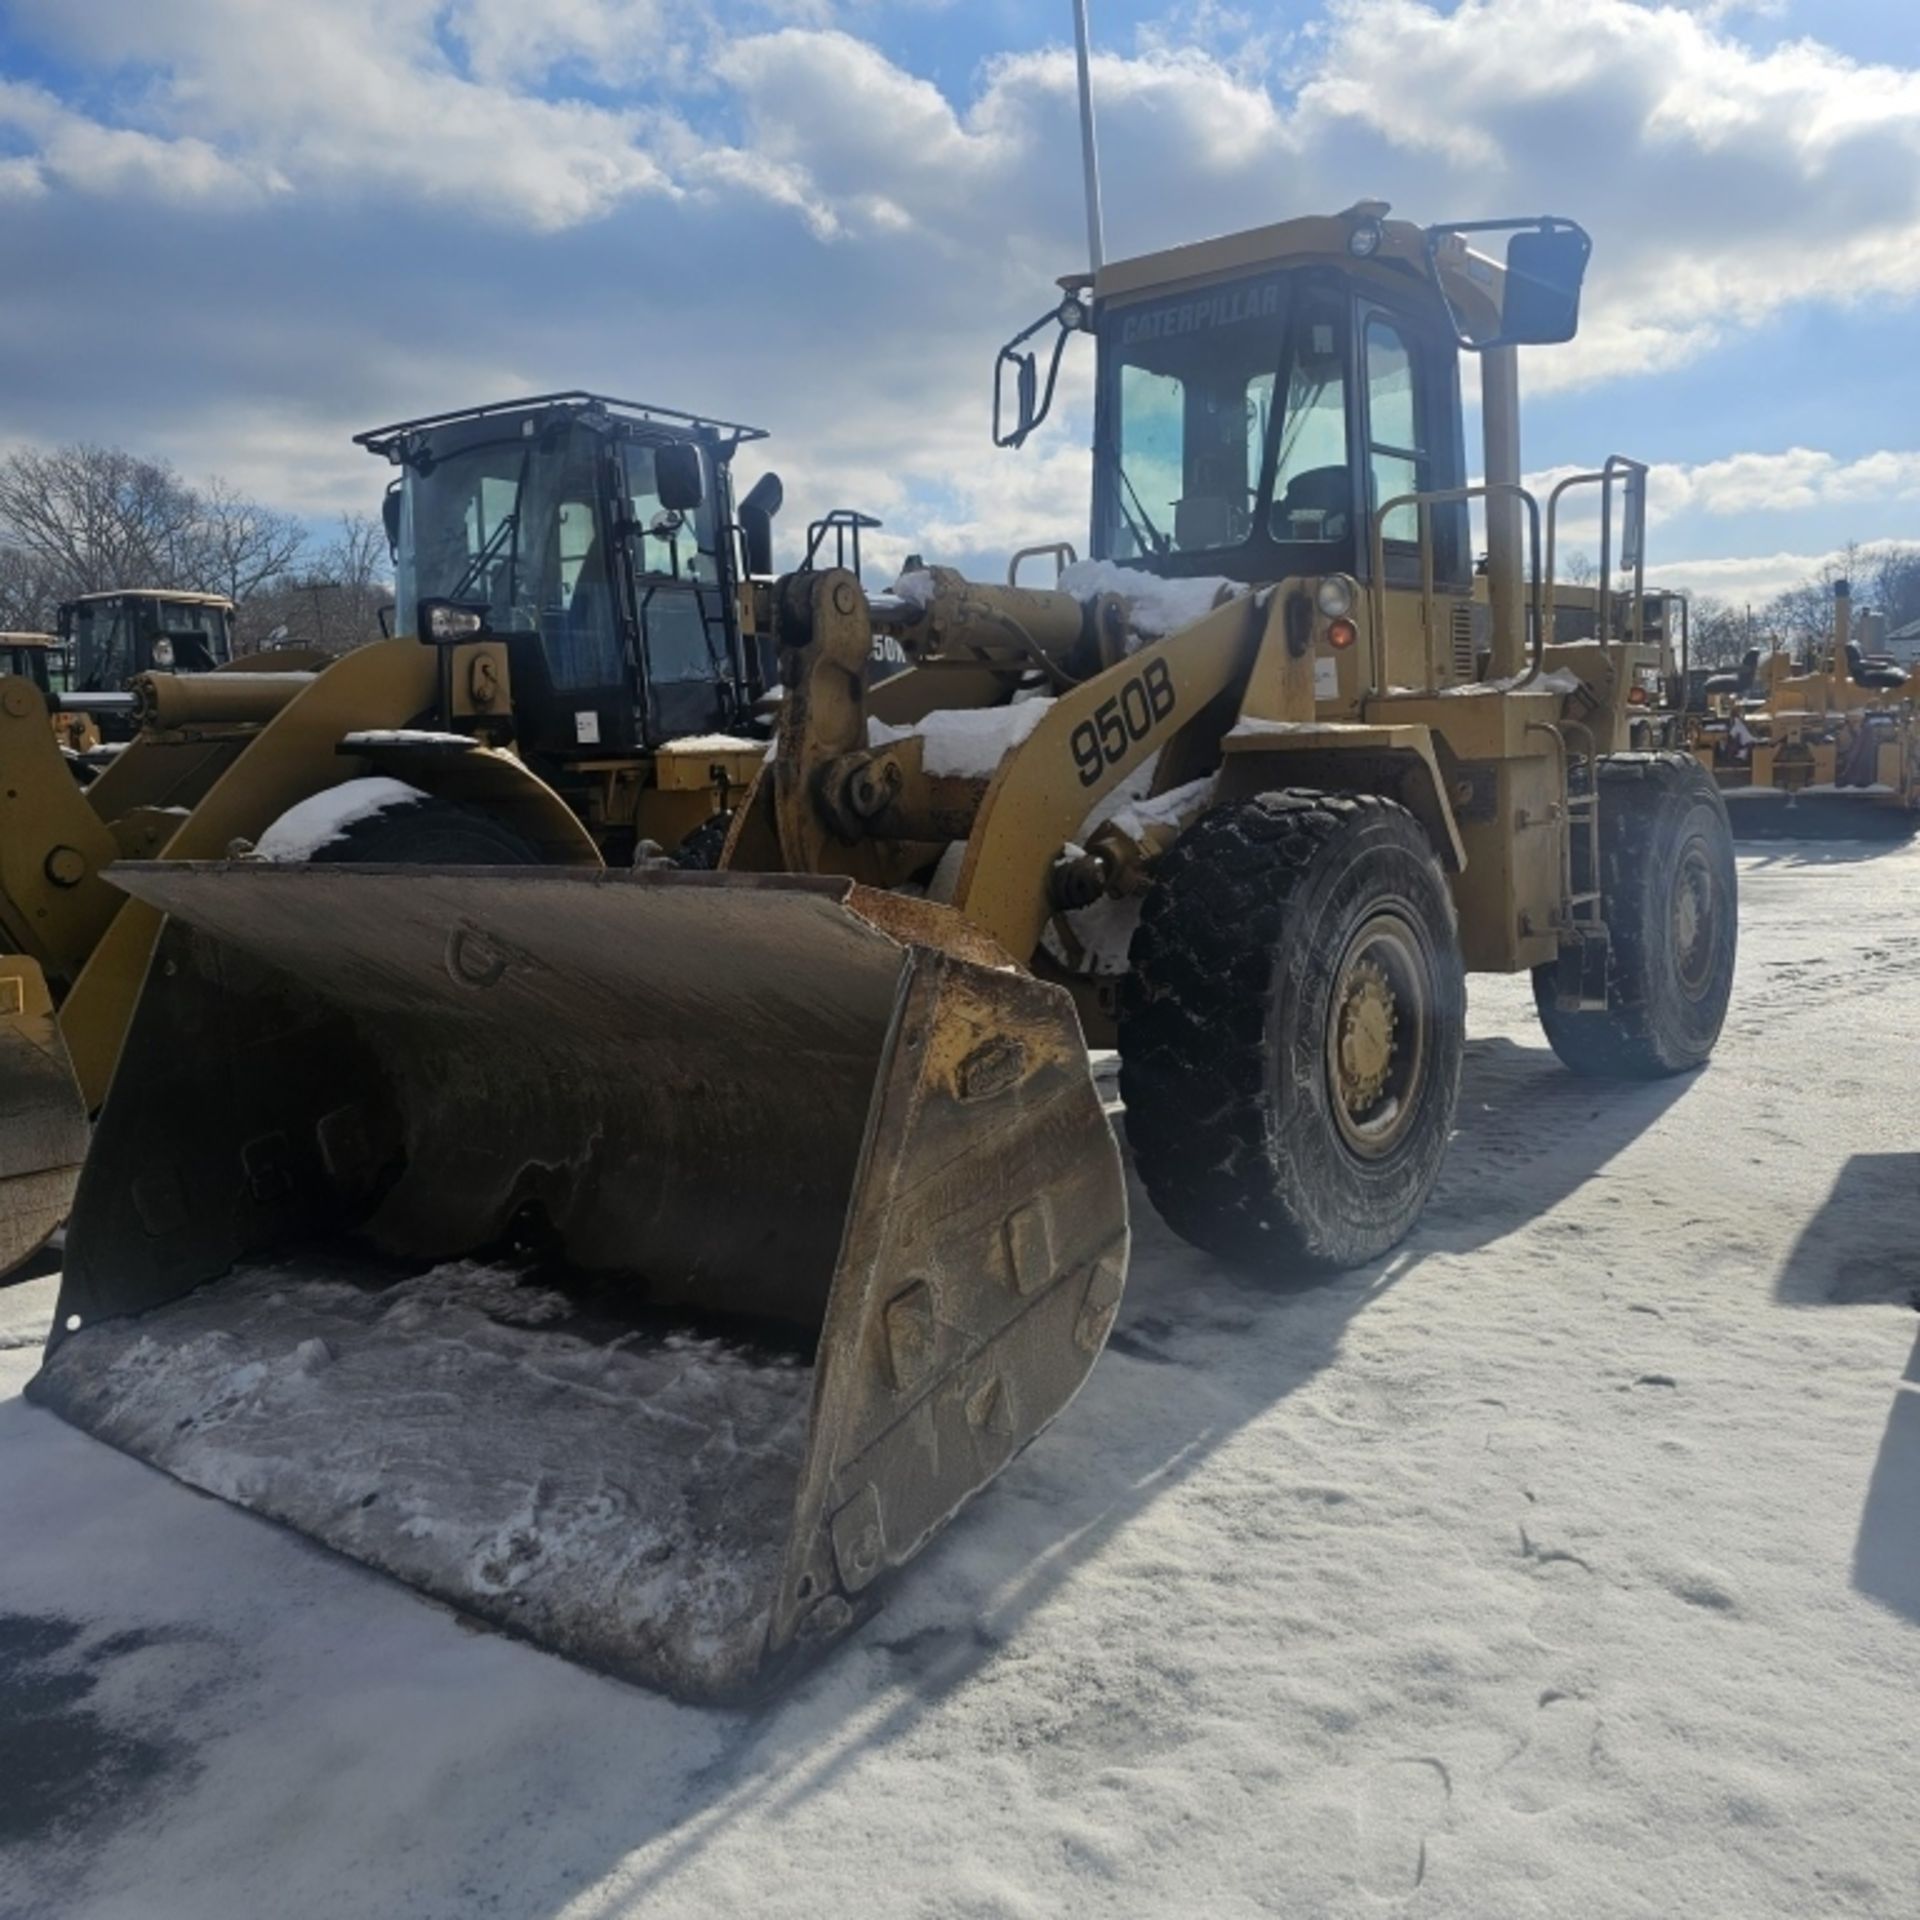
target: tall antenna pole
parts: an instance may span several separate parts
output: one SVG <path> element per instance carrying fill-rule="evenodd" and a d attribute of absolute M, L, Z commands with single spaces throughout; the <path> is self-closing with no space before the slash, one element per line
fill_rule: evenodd
<path fill-rule="evenodd" d="M 1103 223 L 1090 69 L 1088 0 L 1074 0 L 1078 86 L 1083 160 L 1085 201 L 1090 267 L 1097 274 L 1104 265 Z"/>

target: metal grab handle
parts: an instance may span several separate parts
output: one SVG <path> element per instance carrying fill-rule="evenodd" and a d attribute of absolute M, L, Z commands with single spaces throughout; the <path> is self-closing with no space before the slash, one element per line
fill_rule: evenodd
<path fill-rule="evenodd" d="M 1429 681 L 1433 685 L 1434 586 L 1431 532 L 1431 507 L 1512 495 L 1523 503 L 1528 514 L 1533 630 L 1528 667 L 1515 683 L 1516 688 L 1529 684 L 1542 670 L 1545 621 L 1542 593 L 1540 509 L 1532 493 L 1518 482 L 1495 482 L 1429 492 L 1410 492 L 1390 499 L 1372 514 L 1370 529 L 1370 671 L 1373 695 L 1383 690 L 1385 633 L 1385 558 L 1383 528 L 1387 518 L 1402 507 L 1412 505 L 1418 516 L 1417 541 L 1421 571 L 1422 613 Z"/>
<path fill-rule="evenodd" d="M 1615 453 L 1608 456 L 1602 468 L 1563 476 L 1549 495 L 1547 521 L 1547 579 L 1550 586 L 1556 582 L 1555 569 L 1560 501 L 1565 494 L 1578 487 L 1598 485 L 1602 493 L 1600 579 L 1597 619 L 1598 638 L 1611 635 L 1613 524 L 1613 487 L 1624 475 L 1630 500 L 1637 503 L 1636 524 L 1631 528 L 1634 563 L 1632 642 L 1638 645 L 1644 636 L 1645 511 L 1647 464 Z M 1628 550 L 1627 529 L 1622 529 L 1622 551 Z"/>

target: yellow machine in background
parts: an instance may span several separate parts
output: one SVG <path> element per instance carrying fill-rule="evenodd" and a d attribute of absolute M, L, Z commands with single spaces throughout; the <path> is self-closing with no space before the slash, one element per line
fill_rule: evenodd
<path fill-rule="evenodd" d="M 1465 1041 L 1465 972 L 1529 972 L 1548 1039 L 1575 1071 L 1637 1079 L 1698 1068 L 1714 1048 L 1731 987 L 1737 899 L 1723 803 L 1690 755 L 1631 751 L 1640 657 L 1599 601 L 1589 631 L 1556 633 L 1552 554 L 1561 500 L 1597 492 L 1609 561 L 1639 597 L 1644 468 L 1616 456 L 1536 502 L 1520 483 L 1518 347 L 1572 338 L 1589 241 L 1559 219 L 1418 229 L 1370 204 L 1103 267 L 1035 324 L 1098 342 L 1092 560 L 1043 591 L 918 567 L 878 595 L 842 566 L 741 583 L 781 684 L 775 748 L 732 815 L 719 873 L 575 863 L 488 869 L 166 858 L 115 872 L 145 914 L 169 915 L 77 1197 L 54 1340 L 31 1394 L 114 1444 L 575 1657 L 701 1698 L 741 1694 L 847 1629 L 897 1569 L 1064 1407 L 1102 1350 L 1127 1267 L 1127 1191 L 1085 1042 L 1117 1040 L 1132 1157 L 1161 1215 L 1197 1246 L 1265 1277 L 1374 1261 L 1414 1227 L 1448 1150 Z M 590 687 L 598 619 L 514 590 L 535 523 L 465 539 L 459 590 L 416 598 L 420 670 L 456 692 L 429 764 L 497 770 L 498 789 L 441 790 L 475 841 L 492 840 L 511 786 L 553 794 L 500 748 L 473 688 L 536 653 Z M 1001 356 L 1013 397 L 997 438 L 1025 441 L 1052 391 L 1022 335 Z M 432 492 L 449 463 L 401 442 L 400 525 L 463 524 Z M 1468 482 L 1460 353 L 1481 354 L 1484 483 Z M 540 426 L 472 429 L 510 479 L 546 443 Z M 660 519 L 628 513 L 685 563 L 685 514 L 658 485 Z M 432 1376 L 435 1412 L 365 1384 Z M 1488 576 L 1476 589 L 1468 507 L 1487 511 Z"/>
<path fill-rule="evenodd" d="M 765 568 L 779 481 L 764 479 L 735 515 L 731 455 L 756 430 L 569 393 L 403 423 L 362 438 L 417 478 L 393 503 L 402 620 L 421 634 L 367 646 L 334 662 L 304 650 L 229 658 L 231 606 L 213 597 L 142 592 L 89 596 L 61 610 L 81 689 L 53 694 L 57 727 L 98 722 L 120 737 L 103 750 L 100 776 L 81 790 L 47 725 L 46 650 L 27 650 L 36 677 L 0 679 L 0 949 L 25 980 L 17 1019 L 32 1026 L 13 1081 L 0 1059 L 0 1211 L 26 1221 L 6 1182 L 41 1193 L 54 1163 L 72 1187 L 72 1112 L 96 1112 L 105 1096 L 162 917 L 103 877 L 116 859 L 216 859 L 259 840 L 287 813 L 325 792 L 311 858 L 592 866 L 660 857 L 711 866 L 737 799 L 760 769 L 765 742 L 721 727 L 748 725 L 766 688 L 763 647 L 741 623 L 751 564 Z M 49 998 L 56 1006 L 79 1091 L 41 1070 L 51 1043 L 29 1010 Z M 0 1274 L 37 1245 L 23 1224 L 0 1247 Z M 159 663 L 120 687 L 118 669 L 141 659 Z M 41 1239 L 59 1215 L 36 1201 Z M 179 671 L 188 655 L 215 671 Z"/>
<path fill-rule="evenodd" d="M 1741 832 L 1859 832 L 1882 827 L 1909 830 L 1920 813 L 1920 679 L 1889 657 L 1867 654 L 1856 627 L 1848 581 L 1834 582 L 1832 627 L 1828 642 L 1797 668 L 1785 653 L 1750 650 L 1738 671 L 1714 676 L 1706 684 L 1708 710 L 1691 721 L 1691 750 L 1733 802 L 1732 818 Z"/>

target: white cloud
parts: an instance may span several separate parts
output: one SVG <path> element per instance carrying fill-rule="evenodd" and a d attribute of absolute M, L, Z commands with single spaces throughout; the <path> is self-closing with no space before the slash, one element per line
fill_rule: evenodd
<path fill-rule="evenodd" d="M 334 273 L 251 274 L 244 315 L 199 310 L 108 377 L 101 301 L 67 339 L 0 318 L 13 385 L 64 350 L 89 359 L 64 431 L 130 434 L 121 419 L 261 419 L 259 472 L 286 453 L 280 498 L 335 500 L 283 433 L 486 396 L 463 381 L 599 382 L 767 419 L 796 504 L 877 503 L 914 543 L 983 563 L 1021 538 L 1084 534 L 1086 359 L 1076 347 L 1059 418 L 1021 457 L 985 445 L 986 378 L 994 346 L 1039 308 L 1082 251 L 1073 58 L 1063 45 L 989 60 L 950 95 L 858 37 L 873 0 L 550 0 L 532 12 L 510 0 L 145 0 L 12 0 L 9 21 L 98 78 L 91 118 L 37 95 L 6 124 L 23 150 L 0 161 L 0 217 L 29 222 L 61 193 L 270 208 L 245 236 L 324 234 Z M 1598 241 L 1581 341 L 1527 356 L 1531 392 L 1676 366 L 1795 304 L 1920 294 L 1920 74 L 1795 40 L 1764 54 L 1738 40 L 1740 8 L 1605 0 L 1340 0 L 1276 54 L 1270 9 L 1183 0 L 1133 48 L 1096 60 L 1111 250 L 1129 253 L 1380 192 L 1415 219 L 1551 209 L 1582 217 Z M 1656 517 L 1831 507 L 1913 491 L 1912 455 L 1848 460 L 1792 448 L 1657 470 Z M 289 415 L 286 399 L 325 368 L 329 398 Z"/>
<path fill-rule="evenodd" d="M 0 79 L 0 129 L 32 141 L 34 153 L 0 162 L 0 192 L 36 193 L 62 187 L 92 195 L 181 203 L 200 201 L 249 202 L 285 185 L 272 169 L 231 159 L 198 137 L 161 138 L 138 130 L 106 126 L 71 111 L 42 88 Z"/>
<path fill-rule="evenodd" d="M 1760 555 L 1685 558 L 1663 563 L 1648 576 L 1663 585 L 1715 597 L 1738 606 L 1752 604 L 1756 609 L 1782 591 L 1816 580 L 1849 563 L 1864 570 L 1888 555 L 1920 552 L 1920 541 L 1890 539 L 1860 543 L 1850 551 L 1838 547 L 1821 551 L 1782 550 Z"/>

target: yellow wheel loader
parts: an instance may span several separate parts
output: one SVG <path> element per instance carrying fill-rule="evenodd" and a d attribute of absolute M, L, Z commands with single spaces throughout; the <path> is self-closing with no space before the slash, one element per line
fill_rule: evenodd
<path fill-rule="evenodd" d="M 751 567 L 764 573 L 780 483 L 770 475 L 734 510 L 731 456 L 759 430 L 572 392 L 411 421 L 361 437 L 406 476 L 389 500 L 402 620 L 423 634 L 364 647 L 338 660 L 292 650 L 230 658 L 230 605 L 213 597 L 146 591 L 86 596 L 61 609 L 75 686 L 52 689 L 42 651 L 29 650 L 29 676 L 0 677 L 0 961 L 18 977 L 18 1008 L 0 1015 L 18 1071 L 0 1071 L 0 1274 L 18 1265 L 59 1221 L 91 1114 L 103 1101 L 162 917 L 102 877 L 116 859 L 213 859 L 264 838 L 273 857 L 627 865 L 638 856 L 712 865 L 732 806 L 760 767 L 766 743 L 742 734 L 767 687 L 768 642 L 741 626 Z M 110 730 L 98 777 L 81 792 L 46 722 L 49 698 L 59 726 L 97 723 Z M 78 1087 L 45 1065 L 70 1051 Z M 458 650 L 448 643 L 485 627 L 485 643 Z M 47 1001 L 59 1008 L 59 1032 L 41 1017 Z"/>
<path fill-rule="evenodd" d="M 719 872 L 132 862 L 115 880 L 169 920 L 80 1186 L 54 1340 L 32 1396 L 114 1444 L 499 1624 L 620 1673 L 702 1698 L 750 1692 L 849 1627 L 897 1569 L 1072 1398 L 1112 1325 L 1129 1249 L 1125 1186 L 1086 1045 L 1118 1040 L 1130 1148 L 1155 1206 L 1195 1245 L 1274 1278 L 1377 1259 L 1413 1227 L 1440 1167 L 1458 1093 L 1466 971 L 1530 972 L 1548 1040 L 1576 1072 L 1637 1078 L 1697 1068 L 1715 1046 L 1735 958 L 1735 879 L 1722 800 L 1691 756 L 1630 750 L 1635 662 L 1612 599 L 1640 593 L 1644 468 L 1616 457 L 1536 503 L 1520 485 L 1517 347 L 1572 337 L 1588 241 L 1564 220 L 1416 229 L 1375 203 L 1112 266 L 1066 286 L 1053 365 L 1077 332 L 1098 342 L 1092 560 L 1033 590 L 914 566 L 885 594 L 824 565 L 755 589 L 783 686 L 774 752 L 732 818 Z M 1561 500 L 1597 491 L 1606 546 L 1590 632 L 1555 633 L 1552 555 Z M 1012 343 L 1003 443 L 1025 440 L 1046 410 L 1036 351 Z M 476 599 L 471 626 L 420 620 L 455 686 L 498 640 Z M 1463 350 L 1482 355 L 1485 480 L 1469 480 L 1457 373 Z M 1489 568 L 1476 589 L 1469 509 L 1486 514 Z M 912 664 L 876 685 L 878 642 Z"/>
<path fill-rule="evenodd" d="M 1730 814 L 1741 835 L 1870 834 L 1879 831 L 1910 832 L 1920 819 L 1920 676 L 1888 656 L 1868 654 L 1857 630 L 1876 616 L 1854 617 L 1849 582 L 1834 582 L 1832 626 L 1827 642 L 1797 667 L 1785 652 L 1750 649 L 1738 669 L 1713 676 L 1705 684 L 1706 711 L 1691 716 L 1688 744 L 1731 803 Z"/>

